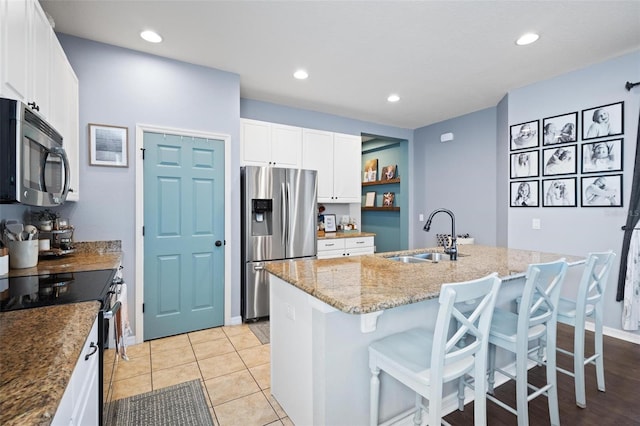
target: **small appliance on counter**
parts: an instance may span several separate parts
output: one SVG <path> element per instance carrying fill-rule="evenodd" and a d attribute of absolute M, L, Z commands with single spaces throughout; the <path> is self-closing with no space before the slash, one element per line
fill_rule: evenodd
<path fill-rule="evenodd" d="M 73 239 L 74 227 L 68 223 L 67 219 L 56 218 L 53 224 L 52 230 L 45 230 L 40 227 L 39 238 L 41 240 L 49 240 L 49 248 L 45 250 L 40 249 L 40 256 L 60 256 L 72 253 L 75 251 L 73 244 Z"/>

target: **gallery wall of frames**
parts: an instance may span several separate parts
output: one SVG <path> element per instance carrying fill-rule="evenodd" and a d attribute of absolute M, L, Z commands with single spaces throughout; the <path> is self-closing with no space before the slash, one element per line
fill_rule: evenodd
<path fill-rule="evenodd" d="M 624 102 L 618 102 L 577 111 L 530 121 L 509 126 L 510 136 L 510 207 L 609 207 L 622 207 L 624 128 Z"/>

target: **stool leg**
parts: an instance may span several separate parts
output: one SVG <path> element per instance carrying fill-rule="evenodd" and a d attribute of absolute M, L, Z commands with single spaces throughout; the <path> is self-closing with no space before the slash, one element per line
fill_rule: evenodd
<path fill-rule="evenodd" d="M 558 397 L 556 361 L 557 356 L 556 351 L 557 331 L 555 325 L 551 325 L 547 324 L 547 355 L 546 353 L 547 360 L 546 373 L 547 379 L 547 383 L 551 385 L 547 393 L 550 417 L 550 422 L 552 426 L 560 426 L 559 409 Z"/>
<path fill-rule="evenodd" d="M 422 397 L 420 394 L 416 392 L 415 398 L 415 403 L 416 411 L 414 415 L 414 419 L 413 421 L 415 426 L 420 426 L 422 422 Z M 431 401 L 429 401 L 430 405 L 429 408 L 431 412 L 432 407 L 431 406 Z"/>
<path fill-rule="evenodd" d="M 464 375 L 458 379 L 458 410 L 460 411 L 464 411 L 465 389 Z"/>
<path fill-rule="evenodd" d="M 585 367 L 584 362 L 585 340 L 584 317 L 581 322 L 576 321 L 574 329 L 574 382 L 575 389 L 576 405 L 582 408 L 586 408 L 585 377 Z"/>
<path fill-rule="evenodd" d="M 379 377 L 380 369 L 376 367 L 371 369 L 372 375 L 370 381 L 370 426 L 378 426 L 379 396 L 380 382 Z"/>
<path fill-rule="evenodd" d="M 494 394 L 495 372 L 496 345 L 489 344 L 488 351 L 488 381 L 487 392 L 492 395 Z"/>
<path fill-rule="evenodd" d="M 517 348 L 516 353 L 516 390 L 517 422 L 518 426 L 529 426 L 528 415 L 528 390 L 527 392 L 528 375 L 527 364 L 528 342 L 526 338 L 520 338 L 521 342 L 516 343 Z"/>
<path fill-rule="evenodd" d="M 598 355 L 595 360 L 598 390 L 605 393 L 604 359 L 603 361 L 604 354 L 603 349 L 603 316 L 601 302 L 601 300 L 596 307 L 595 312 L 595 326 L 594 345 L 595 351 Z"/>

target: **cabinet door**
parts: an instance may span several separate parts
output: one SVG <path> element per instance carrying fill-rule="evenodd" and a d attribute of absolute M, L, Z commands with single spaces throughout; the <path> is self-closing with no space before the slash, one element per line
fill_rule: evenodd
<path fill-rule="evenodd" d="M 50 95 L 50 68 L 51 62 L 52 40 L 55 36 L 48 20 L 42 8 L 36 3 L 33 7 L 32 12 L 32 32 L 33 37 L 32 48 L 32 57 L 30 62 L 29 71 L 31 72 L 33 88 L 29 97 L 28 102 L 35 102 L 37 112 L 49 121 L 51 110 L 51 103 L 53 100 Z"/>
<path fill-rule="evenodd" d="M 27 101 L 29 76 L 29 32 L 30 28 L 29 21 L 30 11 L 33 7 L 32 3 L 25 1 L 1 0 L 0 16 L 2 37 L 2 45 L 0 45 L 0 54 L 2 73 L 1 78 L 0 95 L 9 98 Z"/>
<path fill-rule="evenodd" d="M 241 165 L 249 165 L 266 166 L 271 165 L 271 128 L 270 123 L 251 120 L 241 120 Z"/>
<path fill-rule="evenodd" d="M 333 197 L 334 155 L 333 133 L 309 129 L 303 129 L 303 154 L 302 167 L 305 169 L 317 170 L 318 188 L 318 202 L 335 202 Z"/>
<path fill-rule="evenodd" d="M 345 203 L 361 203 L 361 178 L 360 174 L 362 150 L 361 143 L 361 138 L 358 136 L 339 134 L 335 133 L 334 138 L 334 201 Z"/>
<path fill-rule="evenodd" d="M 273 166 L 289 168 L 301 168 L 302 141 L 302 128 L 277 124 L 272 124 L 271 131 L 271 158 Z"/>

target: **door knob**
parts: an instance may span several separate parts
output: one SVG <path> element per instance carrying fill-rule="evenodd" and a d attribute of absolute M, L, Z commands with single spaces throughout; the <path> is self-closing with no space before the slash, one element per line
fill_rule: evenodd
<path fill-rule="evenodd" d="M 218 239 L 215 243 L 216 248 L 217 247 L 220 247 L 222 244 L 223 243 L 219 240 Z"/>

